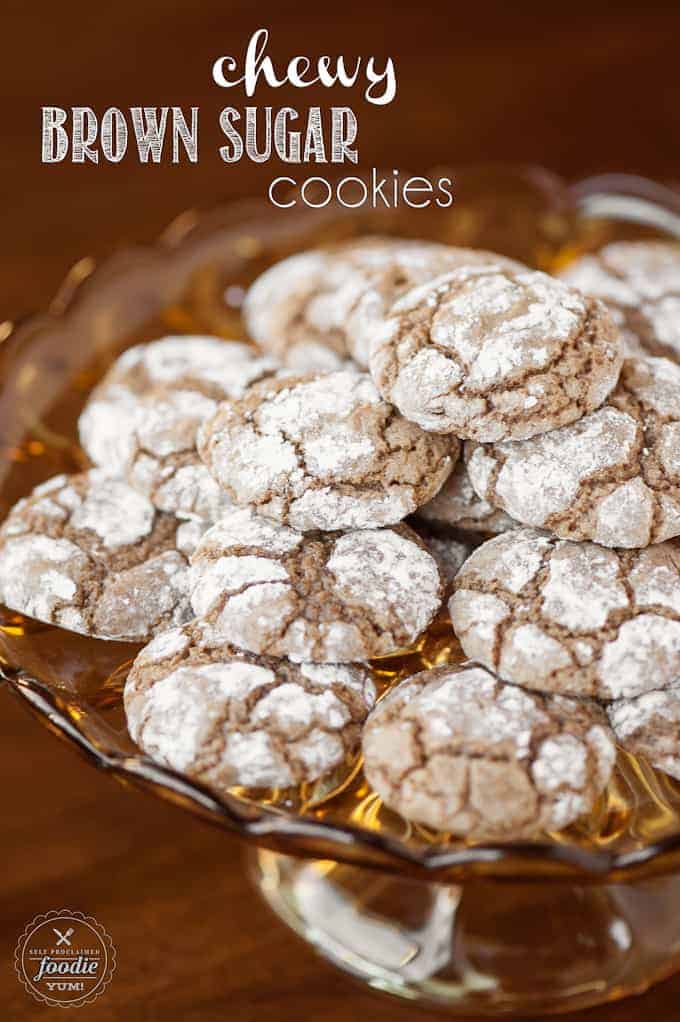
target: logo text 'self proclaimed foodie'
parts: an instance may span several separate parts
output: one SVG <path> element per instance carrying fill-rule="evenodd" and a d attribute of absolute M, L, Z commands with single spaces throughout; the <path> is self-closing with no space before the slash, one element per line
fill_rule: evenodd
<path fill-rule="evenodd" d="M 38 1000 L 50 1006 L 73 1007 L 90 1003 L 103 993 L 111 980 L 116 964 L 116 954 L 110 936 L 95 919 L 80 912 L 63 909 L 51 911 L 36 917 L 27 925 L 18 942 L 15 951 L 15 967 L 20 981 L 28 993 Z"/>
<path fill-rule="evenodd" d="M 127 156 L 144 164 L 199 162 L 199 107 L 167 106 L 109 107 L 99 115 L 90 105 L 67 107 L 42 106 L 42 162 L 48 164 L 69 160 L 73 163 L 121 163 Z M 216 114 L 225 142 L 216 153 L 225 164 L 235 164 L 245 157 L 258 165 L 274 159 L 290 165 L 359 163 L 359 119 L 349 105 L 310 106 L 301 112 L 290 106 L 248 105 L 241 109 L 227 105 Z M 296 55 L 279 68 L 268 53 L 269 31 L 263 27 L 252 34 L 241 62 L 231 55 L 217 56 L 212 65 L 212 81 L 221 89 L 241 88 L 249 99 L 260 89 L 288 87 L 304 90 L 311 87 L 354 90 L 362 102 L 382 108 L 392 103 L 397 94 L 397 75 L 393 58 Z M 410 176 L 395 169 L 383 172 L 373 167 L 359 174 L 327 178 L 318 174 L 300 177 L 287 174 L 276 176 L 266 189 L 271 203 L 281 209 L 301 205 L 321 209 L 334 201 L 347 208 L 394 208 L 404 205 L 416 210 L 433 206 L 448 208 L 453 202 L 452 179 Z"/>

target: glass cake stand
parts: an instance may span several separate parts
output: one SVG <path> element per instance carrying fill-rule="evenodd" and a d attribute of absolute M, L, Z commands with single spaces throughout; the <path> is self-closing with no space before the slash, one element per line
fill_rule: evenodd
<path fill-rule="evenodd" d="M 248 841 L 251 877 L 278 916 L 333 963 L 381 991 L 466 1014 L 546 1014 L 590 1005 L 640 991 L 680 967 L 680 785 L 621 751 L 615 775 L 591 815 L 564 831 L 517 843 L 474 844 L 413 825 L 386 809 L 367 785 L 357 759 L 317 784 L 281 791 L 233 790 L 221 796 L 141 755 L 127 734 L 122 707 L 124 677 L 139 647 L 85 638 L 0 610 L 0 663 L 5 683 L 46 726 L 116 778 L 167 800 Z M 539 168 L 473 168 L 453 173 L 457 199 L 451 210 L 275 210 L 264 201 L 244 202 L 205 214 L 184 213 L 153 246 L 122 250 L 97 266 L 88 258 L 75 265 L 46 314 L 0 329 L 0 515 L 39 482 L 59 472 L 80 470 L 86 463 L 76 439 L 76 419 L 89 391 L 117 354 L 132 344 L 170 333 L 212 333 L 234 338 L 242 334 L 239 309 L 246 285 L 270 263 L 308 246 L 370 232 L 400 234 L 492 249 L 550 271 L 614 238 L 680 237 L 680 196 L 662 186 L 636 178 L 609 175 L 568 186 Z M 372 664 L 380 692 L 418 669 L 463 658 L 443 615 L 414 648 Z"/>

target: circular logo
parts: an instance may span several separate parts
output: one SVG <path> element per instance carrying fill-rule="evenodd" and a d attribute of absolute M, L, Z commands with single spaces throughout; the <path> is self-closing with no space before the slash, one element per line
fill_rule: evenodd
<path fill-rule="evenodd" d="M 15 952 L 15 966 L 19 979 L 29 994 L 38 1000 L 51 1006 L 71 1007 L 90 1003 L 102 993 L 110 981 L 116 964 L 115 949 L 108 934 L 95 919 L 80 912 L 63 909 L 37 916 L 29 923 L 18 941 Z"/>

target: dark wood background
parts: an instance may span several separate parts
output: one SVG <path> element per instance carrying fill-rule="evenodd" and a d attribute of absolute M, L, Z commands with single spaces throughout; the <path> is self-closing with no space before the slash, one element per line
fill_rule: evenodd
<path fill-rule="evenodd" d="M 47 303 L 67 267 L 84 254 L 103 255 L 122 242 L 151 239 L 184 207 L 205 207 L 237 195 L 260 194 L 276 170 L 244 162 L 228 167 L 218 159 L 217 113 L 225 105 L 245 106 L 244 97 L 215 88 L 209 72 L 216 55 L 241 53 L 251 32 L 265 25 L 272 32 L 272 52 L 286 58 L 301 53 L 392 56 L 397 64 L 398 98 L 389 108 L 372 107 L 341 90 L 304 93 L 306 103 L 353 105 L 358 115 L 361 167 L 388 165 L 421 173 L 437 163 L 462 164 L 487 160 L 537 162 L 569 177 L 607 170 L 641 173 L 667 180 L 678 180 L 680 6 L 667 4 L 584 3 L 525 5 L 504 2 L 403 4 L 346 0 L 337 5 L 286 1 L 254 7 L 251 2 L 120 0 L 113 4 L 5 0 L 0 11 L 2 110 L 0 157 L 3 244 L 0 250 L 0 319 L 18 317 Z M 88 767 L 41 729 L 5 691 L 0 691 L 0 777 L 4 793 L 0 834 L 3 882 L 0 898 L 0 1003 L 3 1017 L 16 1022 L 45 1018 L 51 1009 L 33 1005 L 13 977 L 12 954 L 17 935 L 35 914 L 66 905 L 93 914 L 108 928 L 118 948 L 119 965 L 112 985 L 96 1005 L 79 1010 L 78 1019 L 97 1020 L 209 1022 L 220 1018 L 285 1022 L 306 1018 L 345 1021 L 357 1017 L 414 1020 L 429 1014 L 366 994 L 321 962 L 274 921 L 245 882 L 240 847 L 229 839 L 163 804 L 117 786 Z M 141 166 L 130 159 L 116 166 L 40 165 L 40 106 L 107 105 L 200 105 L 202 154 L 198 166 Z M 664 1022 L 679 1019 L 680 977 L 643 997 L 578 1016 L 600 1022 L 622 1022 L 649 1017 Z M 283 89 L 255 101 L 301 106 L 301 95 Z"/>

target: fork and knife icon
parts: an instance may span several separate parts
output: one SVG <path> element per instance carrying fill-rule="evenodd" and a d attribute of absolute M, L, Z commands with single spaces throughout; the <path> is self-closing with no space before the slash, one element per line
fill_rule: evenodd
<path fill-rule="evenodd" d="M 75 932 L 73 927 L 71 927 L 63 933 L 55 927 L 53 927 L 53 931 L 58 939 L 56 945 L 58 947 L 63 944 L 71 946 L 70 938 L 73 934 Z"/>

